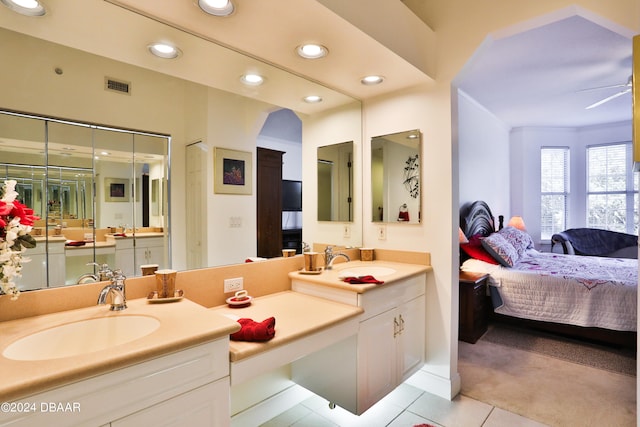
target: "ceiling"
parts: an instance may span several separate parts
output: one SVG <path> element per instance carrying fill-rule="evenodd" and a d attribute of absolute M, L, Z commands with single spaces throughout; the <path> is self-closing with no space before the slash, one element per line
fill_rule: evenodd
<path fill-rule="evenodd" d="M 387 48 L 315 0 L 270 0 L 266 2 L 250 0 L 236 0 L 237 10 L 234 15 L 224 18 L 210 16 L 199 10 L 196 0 L 177 0 L 160 4 L 154 0 L 85 0 L 78 2 L 63 0 L 46 0 L 47 14 L 41 17 L 22 16 L 0 5 L 0 27 L 75 49 L 262 101 L 304 114 L 313 114 L 413 85 L 433 81 L 428 76 Z M 330 55 L 320 60 L 310 61 L 298 57 L 295 52 L 299 44 L 318 40 L 329 48 Z M 159 41 L 172 42 L 182 50 L 182 55 L 175 60 L 156 58 L 148 52 L 147 45 Z M 249 72 L 265 76 L 265 85 L 248 87 L 240 82 L 240 76 Z M 387 77 L 383 84 L 375 86 L 362 86 L 360 79 L 367 74 L 382 74 Z M 306 95 L 320 95 L 324 101 L 313 104 L 302 101 Z M 49 65 L 62 66 L 67 58 L 61 57 L 58 64 Z M 125 81 L 128 76 L 117 76 Z"/>
<path fill-rule="evenodd" d="M 588 105 L 627 88 L 587 89 L 626 84 L 631 74 L 631 38 L 579 15 L 574 15 L 522 32 L 501 37 L 490 36 L 460 75 L 458 87 L 510 127 L 533 126 L 579 127 L 597 124 L 627 121 L 631 119 L 631 95 L 627 93 L 596 108 L 585 110 Z M 381 44 L 315 0 L 273 0 L 269 2 L 237 0 L 237 12 L 229 18 L 213 20 L 194 6 L 195 1 L 173 1 L 158 8 L 156 0 L 107 0 L 202 37 L 227 45 L 258 58 L 268 58 L 268 62 L 362 100 L 409 87 L 431 82 L 430 78 Z M 318 61 L 301 60 L 294 54 L 295 46 L 308 41 L 320 42 L 329 48 L 330 56 Z M 375 73 L 384 75 L 386 79 L 382 85 L 369 87 L 359 83 L 361 76 Z"/>
<path fill-rule="evenodd" d="M 627 88 L 623 87 L 588 90 L 611 85 L 625 85 L 632 73 L 632 41 L 630 37 L 622 35 L 580 16 L 575 15 L 527 31 L 501 38 L 487 40 L 464 69 L 457 84 L 459 88 L 510 127 L 540 126 L 559 127 L 581 127 L 598 124 L 630 121 L 632 116 L 631 94 L 627 93 L 588 111 L 585 107 Z"/>
<path fill-rule="evenodd" d="M 157 0 L 105 0 L 111 3 L 205 39 L 224 45 L 327 86 L 358 99 L 364 99 L 416 85 L 431 82 L 432 79 L 359 28 L 353 25 L 317 0 L 234 0 L 236 11 L 232 16 L 221 18 L 205 14 L 197 6 L 197 0 L 184 0 L 165 2 L 159 8 Z M 328 48 L 330 55 L 318 60 L 301 59 L 295 52 L 299 45 L 310 42 L 322 44 Z M 360 83 L 361 78 L 371 74 L 383 75 L 386 79 L 382 85 L 366 86 Z"/>
<path fill-rule="evenodd" d="M 212 17 L 199 10 L 196 0 L 175 0 L 159 4 L 156 0 L 84 0 L 80 2 L 48 0 L 46 4 L 51 13 L 42 18 L 23 17 L 0 7 L 0 26 L 206 85 L 262 100 L 303 113 L 310 114 L 350 102 L 355 98 L 361 100 L 432 82 L 429 76 L 316 0 L 236 0 L 237 10 L 231 17 L 222 18 Z M 456 86 L 511 127 L 530 126 L 561 126 L 578 127 L 604 123 L 627 121 L 631 119 L 631 95 L 626 94 L 591 110 L 585 107 L 621 89 L 617 88 L 584 91 L 592 88 L 626 83 L 631 73 L 631 36 L 612 25 L 601 25 L 576 14 L 523 32 L 501 36 L 493 34 L 488 37 L 456 79 Z M 158 60 L 147 53 L 145 45 L 158 40 L 174 41 L 183 49 L 183 55 L 176 61 Z M 329 56 L 320 60 L 304 60 L 295 55 L 295 48 L 303 42 L 320 42 L 329 48 Z M 267 74 L 267 83 L 258 88 L 241 87 L 237 77 L 248 70 Z M 323 105 L 303 104 L 300 94 L 326 89 Z M 380 73 L 385 76 L 384 84 L 366 87 L 360 83 L 361 76 Z"/>

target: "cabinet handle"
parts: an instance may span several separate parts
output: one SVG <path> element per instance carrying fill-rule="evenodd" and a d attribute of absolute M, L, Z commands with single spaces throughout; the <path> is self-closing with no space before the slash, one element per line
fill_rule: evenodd
<path fill-rule="evenodd" d="M 401 334 L 404 330 L 405 321 L 404 320 L 401 314 L 399 315 L 400 321 L 400 332 Z"/>
<path fill-rule="evenodd" d="M 400 334 L 400 325 L 396 317 L 394 317 L 394 338 L 398 335 Z"/>

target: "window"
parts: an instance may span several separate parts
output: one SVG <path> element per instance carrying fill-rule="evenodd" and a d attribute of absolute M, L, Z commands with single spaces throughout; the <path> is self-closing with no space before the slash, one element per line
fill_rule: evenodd
<path fill-rule="evenodd" d="M 550 240 L 552 235 L 565 229 L 567 214 L 567 201 L 569 193 L 569 147 L 541 147 L 541 240 Z"/>
<path fill-rule="evenodd" d="M 587 227 L 604 229 L 633 234 L 638 234 L 638 215 L 634 207 L 638 205 L 638 174 L 633 174 L 632 149 L 631 142 L 593 146 L 587 147 Z"/>

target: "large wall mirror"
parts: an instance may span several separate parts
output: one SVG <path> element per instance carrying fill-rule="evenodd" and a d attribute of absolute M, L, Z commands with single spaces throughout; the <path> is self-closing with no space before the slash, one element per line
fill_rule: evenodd
<path fill-rule="evenodd" d="M 163 203 L 159 194 L 154 195 L 152 182 L 165 182 L 168 176 L 169 137 L 161 135 L 152 135 L 125 130 L 107 128 L 0 110 L 0 136 L 2 155 L 0 166 L 0 180 L 17 180 L 16 190 L 22 203 L 31 208 L 40 219 L 34 225 L 32 233 L 38 244 L 25 255 L 32 260 L 24 266 L 22 277 L 15 282 L 23 290 L 83 283 L 94 280 L 97 268 L 95 264 L 107 264 L 121 269 L 129 277 L 141 274 L 140 265 L 152 263 L 169 266 L 168 217 L 152 206 Z M 144 251 L 133 248 L 145 247 Z"/>
<path fill-rule="evenodd" d="M 318 221 L 330 221 L 353 222 L 353 178 L 353 141 L 318 147 L 317 152 L 317 163 L 318 183 L 317 187 Z"/>
<path fill-rule="evenodd" d="M 374 137 L 371 141 L 371 157 L 372 221 L 378 222 L 419 223 L 421 218 L 421 173 L 420 168 L 421 134 L 418 129 Z"/>
<path fill-rule="evenodd" d="M 42 210 L 42 218 L 69 217 L 41 227 L 48 237 L 66 222 L 66 232 L 76 225 L 75 216 L 93 220 L 97 242 L 103 230 L 127 228 L 146 228 L 143 215 L 149 215 L 148 227 L 163 227 L 165 251 L 170 250 L 170 259 L 157 260 L 154 252 L 138 246 L 127 248 L 111 265 L 138 275 L 137 266 L 129 264 L 134 257 L 179 270 L 240 263 L 256 253 L 256 195 L 219 195 L 212 192 L 213 147 L 232 148 L 255 155 L 259 130 L 270 112 L 286 107 L 303 117 L 304 146 L 315 148 L 327 142 L 352 141 L 361 145 L 361 103 L 349 96 L 187 32 L 102 0 L 88 0 L 78 3 L 54 2 L 44 18 L 20 17 L 6 7 L 0 7 L 0 53 L 11 60 L 2 65 L 5 78 L 0 83 L 0 109 L 28 113 L 32 116 L 62 118 L 48 136 L 52 142 L 76 140 L 76 150 L 90 148 L 96 155 L 85 164 L 67 163 L 69 153 L 54 154 L 47 162 L 44 152 L 45 133 L 28 128 L 20 132 L 32 132 L 19 138 L 22 145 L 38 143 L 28 161 L 23 159 L 0 162 L 29 166 L 31 174 L 39 173 L 38 168 L 58 168 L 60 184 L 53 185 L 53 169 L 47 170 L 52 186 L 41 189 L 55 193 L 56 206 Z M 330 222 L 317 226 L 316 209 L 309 209 L 310 219 L 305 218 L 305 238 L 309 244 L 330 236 L 330 243 L 336 243 L 343 234 L 340 225 Z M 153 57 L 146 47 L 150 40 L 163 36 L 179 42 L 183 55 L 174 61 Z M 156 154 L 143 147 L 154 146 L 157 135 L 171 137 L 171 177 L 154 173 L 158 168 L 169 169 L 168 158 L 157 168 L 148 156 Z M 316 164 L 297 143 L 297 152 L 303 151 L 304 159 L 293 159 L 290 164 L 304 165 L 302 178 L 305 195 L 315 198 Z M 354 224 L 349 245 L 362 245 L 360 197 L 355 196 Z M 238 77 L 249 70 L 267 74 L 265 85 L 245 87 Z M 68 184 L 68 174 L 92 170 L 92 182 Z M 85 271 L 69 269 L 69 278 L 40 279 L 41 284 L 70 283 Z M 185 153 L 193 141 L 202 141 L 197 161 L 190 165 Z M 286 138 L 268 137 L 272 149 L 287 151 L 292 142 Z M 356 152 L 354 167 L 356 196 L 361 190 L 361 159 Z M 179 214 L 173 214 L 170 232 L 165 226 L 169 212 L 168 195 Z M 301 98 L 308 93 L 320 94 L 323 103 L 306 103 Z M 127 153 L 121 160 L 100 156 L 101 151 Z M 29 188 L 34 204 L 40 202 L 36 179 Z M 110 90 L 107 80 L 122 84 L 129 92 Z M 95 262 L 104 260 L 102 249 L 96 246 Z M 149 177 L 149 197 L 143 194 L 147 187 L 140 177 Z M 53 256 L 51 245 L 40 245 L 49 257 Z M 230 219 L 239 220 L 239 226 L 229 227 Z M 62 246 L 61 257 L 73 249 Z M 230 251 L 225 242 L 236 241 Z M 86 31 L 98 26 L 104 31 Z M 70 122 L 95 126 L 75 126 Z M 31 271 L 36 263 L 24 268 Z"/>

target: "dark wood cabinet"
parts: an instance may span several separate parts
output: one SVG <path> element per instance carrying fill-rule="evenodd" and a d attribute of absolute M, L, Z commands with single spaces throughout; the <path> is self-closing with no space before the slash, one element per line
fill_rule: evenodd
<path fill-rule="evenodd" d="M 283 152 L 257 147 L 257 154 L 257 248 L 257 256 L 267 258 L 282 256 L 282 164 Z"/>
<path fill-rule="evenodd" d="M 489 314 L 486 294 L 487 290 L 487 274 L 464 272 L 459 272 L 459 339 L 466 342 L 474 343 L 488 330 L 488 316 Z"/>

